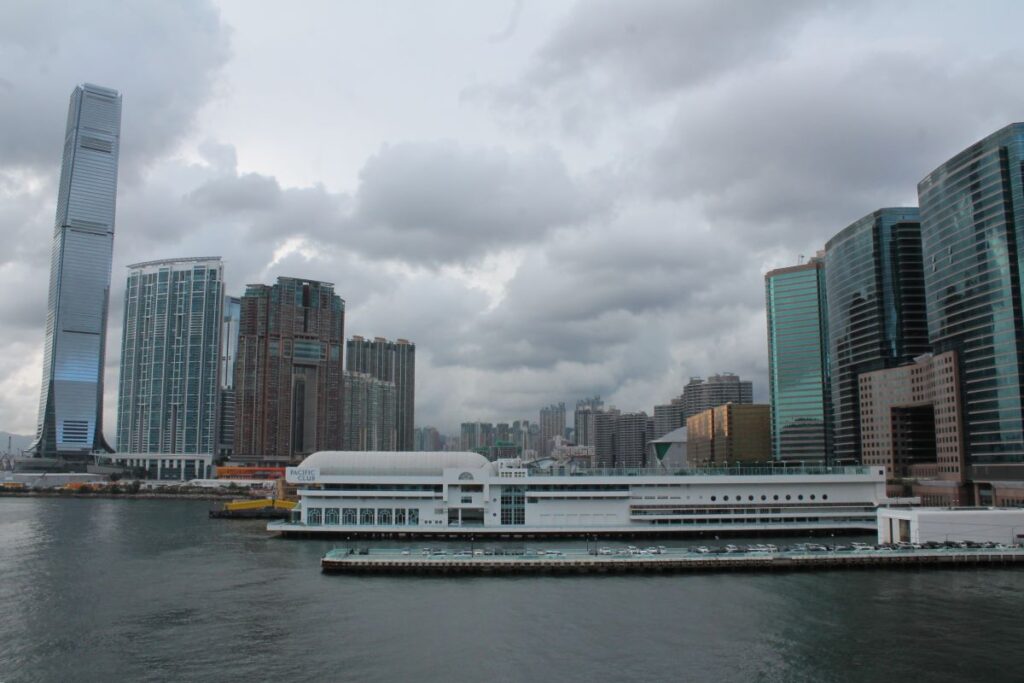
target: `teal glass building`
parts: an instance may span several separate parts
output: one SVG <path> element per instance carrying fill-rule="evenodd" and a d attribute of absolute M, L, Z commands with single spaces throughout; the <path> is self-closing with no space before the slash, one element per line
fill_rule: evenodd
<path fill-rule="evenodd" d="M 770 271 L 765 277 L 769 356 L 769 386 L 771 409 L 772 456 L 774 460 L 824 464 L 830 459 L 832 434 L 827 312 L 824 266 L 818 258 L 806 264 Z"/>
<path fill-rule="evenodd" d="M 826 243 L 825 264 L 833 425 L 833 455 L 838 464 L 861 461 L 859 379 L 861 373 L 899 366 L 930 350 L 926 318 L 920 218 L 918 208 L 882 208 L 860 219 L 838 233 Z"/>
<path fill-rule="evenodd" d="M 1024 479 L 1024 402 L 1021 395 L 1024 378 L 1024 320 L 1020 272 L 1024 232 L 1024 123 L 1014 123 L 979 141 L 940 166 L 919 183 L 929 336 L 937 351 L 957 350 L 960 366 L 964 422 L 965 457 L 970 479 Z"/>
<path fill-rule="evenodd" d="M 223 263 L 219 257 L 153 261 L 130 266 L 126 289 L 118 404 L 118 449 L 120 453 L 217 454 L 220 388 L 219 373 L 224 296 Z"/>

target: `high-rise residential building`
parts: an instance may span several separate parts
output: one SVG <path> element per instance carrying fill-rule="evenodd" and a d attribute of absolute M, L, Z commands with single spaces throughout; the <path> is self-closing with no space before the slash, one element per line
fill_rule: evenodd
<path fill-rule="evenodd" d="M 154 260 L 129 266 L 125 299 L 118 407 L 118 451 L 127 453 L 213 454 L 217 451 L 223 297 L 223 263 L 219 257 Z"/>
<path fill-rule="evenodd" d="M 609 468 L 637 468 L 646 466 L 646 455 L 653 425 L 650 419 L 645 412 L 623 413 L 613 407 L 595 414 L 595 433 L 594 462 L 595 466 Z"/>
<path fill-rule="evenodd" d="M 691 378 L 680 397 L 683 404 L 683 415 L 687 418 L 704 410 L 728 403 L 743 404 L 753 403 L 752 381 L 742 380 L 734 374 L 729 372 L 724 372 L 709 377 L 705 380 L 699 377 Z"/>
<path fill-rule="evenodd" d="M 839 462 L 860 462 L 861 456 L 858 387 L 860 373 L 899 366 L 928 351 L 919 213 L 916 208 L 883 208 L 865 216 L 841 231 L 825 244 L 825 270 L 828 316 L 829 354 L 833 420 L 833 456 Z"/>
<path fill-rule="evenodd" d="M 890 484 L 897 484 L 889 495 L 905 495 L 901 482 L 912 481 L 910 494 L 921 498 L 924 505 L 960 506 L 970 502 L 964 483 L 963 418 L 960 381 L 955 351 L 948 351 L 937 355 L 923 354 L 912 363 L 894 368 L 864 373 L 859 376 L 863 462 L 868 465 L 884 466 Z"/>
<path fill-rule="evenodd" d="M 960 369 L 966 464 L 978 494 L 978 503 L 986 505 L 999 498 L 998 481 L 1024 480 L 1024 317 L 1022 310 L 1021 269 L 1024 264 L 1024 204 L 1021 169 L 1024 164 L 1024 123 L 1012 123 L 967 148 L 926 176 L 918 185 L 929 338 L 936 353 L 956 350 Z"/>
<path fill-rule="evenodd" d="M 396 389 L 394 383 L 380 380 L 366 373 L 344 371 L 344 424 L 343 449 L 349 451 L 394 451 L 397 436 L 396 421 Z"/>
<path fill-rule="evenodd" d="M 494 425 L 491 423 L 471 422 L 461 424 L 461 445 L 462 449 L 467 451 L 489 447 L 494 445 L 496 441 Z"/>
<path fill-rule="evenodd" d="M 415 344 L 404 339 L 398 339 L 392 342 L 378 336 L 371 340 L 358 336 L 354 336 L 346 343 L 346 369 L 352 372 L 359 372 L 369 374 L 381 381 L 391 382 L 395 385 L 397 406 L 397 437 L 396 450 L 405 451 L 414 450 L 415 376 Z"/>
<path fill-rule="evenodd" d="M 702 412 L 687 419 L 687 460 L 690 467 L 726 466 L 738 463 L 765 462 L 771 458 L 770 408 L 767 404 L 726 404 Z"/>
<path fill-rule="evenodd" d="M 340 450 L 343 438 L 343 379 L 342 352 L 344 341 L 344 301 L 336 295 L 332 284 L 280 276 L 274 285 L 248 285 L 241 301 L 240 329 L 235 378 L 236 415 L 235 454 L 245 456 L 261 456 L 295 461 L 316 450 Z"/>
<path fill-rule="evenodd" d="M 239 297 L 225 296 L 223 306 L 223 322 L 221 336 L 220 397 L 220 408 L 218 432 L 218 455 L 231 456 L 234 452 L 235 412 L 235 396 L 234 389 L 235 369 L 238 347 L 241 301 Z"/>
<path fill-rule="evenodd" d="M 541 455 L 549 455 L 552 445 L 552 439 L 557 436 L 564 437 L 564 432 L 566 425 L 565 403 L 563 402 L 556 404 L 552 404 L 541 409 L 539 422 L 541 431 L 541 442 L 540 447 Z"/>
<path fill-rule="evenodd" d="M 574 440 L 577 445 L 586 446 L 595 446 L 595 429 L 594 424 L 595 414 L 603 409 L 604 403 L 600 397 L 596 396 L 578 400 L 576 406 L 574 416 Z"/>
<path fill-rule="evenodd" d="M 498 423 L 495 427 L 495 442 L 511 442 L 511 426 L 507 423 Z"/>
<path fill-rule="evenodd" d="M 51 263 L 41 392 L 36 439 L 30 449 L 42 457 L 83 458 L 94 452 L 112 452 L 102 433 L 103 383 L 108 305 L 115 220 L 121 114 L 121 97 L 117 91 L 89 84 L 76 87 L 71 96 L 64 143 L 55 222 L 51 245 Z"/>
<path fill-rule="evenodd" d="M 654 406 L 654 428 L 652 438 L 659 438 L 681 427 L 685 426 L 684 403 L 681 397 L 677 397 L 668 404 L 658 405 Z"/>
<path fill-rule="evenodd" d="M 769 358 L 769 388 L 771 412 L 772 459 L 817 463 L 828 462 L 831 451 L 832 426 L 831 421 L 831 393 L 828 351 L 828 316 L 823 259 L 816 258 L 805 264 L 770 271 L 765 276 Z"/>
<path fill-rule="evenodd" d="M 443 440 L 441 434 L 435 427 L 429 427 L 416 428 L 414 431 L 415 436 L 414 441 L 415 450 L 420 451 L 439 451 L 443 450 Z"/>

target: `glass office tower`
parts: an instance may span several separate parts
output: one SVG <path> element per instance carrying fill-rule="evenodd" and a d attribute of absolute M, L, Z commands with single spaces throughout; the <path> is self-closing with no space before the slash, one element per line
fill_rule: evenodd
<path fill-rule="evenodd" d="M 130 266 L 126 289 L 118 414 L 118 450 L 123 453 L 216 454 L 219 402 L 219 384 L 223 299 L 223 263 L 219 257 L 152 261 Z"/>
<path fill-rule="evenodd" d="M 833 418 L 833 455 L 837 462 L 860 461 L 860 421 L 858 376 L 864 372 L 895 367 L 929 351 L 926 317 L 919 213 L 916 208 L 883 208 L 864 217 L 841 231 L 826 244 L 825 265 L 828 317 L 829 355 Z"/>
<path fill-rule="evenodd" d="M 772 459 L 812 463 L 826 463 L 830 458 L 832 433 L 827 311 L 824 266 L 820 259 L 813 259 L 810 263 L 771 271 L 765 275 L 769 352 L 769 385 L 771 408 Z"/>
<path fill-rule="evenodd" d="M 111 451 L 102 434 L 103 382 L 107 319 L 115 216 L 122 100 L 117 91 L 89 84 L 76 87 L 70 98 L 51 252 L 51 263 L 41 392 L 36 440 L 31 448 L 36 455 L 48 457 L 85 457 L 96 451 Z"/>
<path fill-rule="evenodd" d="M 959 358 L 964 416 L 965 456 L 971 479 L 1024 477 L 1024 406 L 1021 383 L 1024 378 L 1024 325 L 1020 272 L 1024 235 L 1024 122 L 1007 126 L 961 152 L 924 178 L 918 185 L 922 222 L 922 238 L 930 339 L 938 352 L 956 350 Z"/>

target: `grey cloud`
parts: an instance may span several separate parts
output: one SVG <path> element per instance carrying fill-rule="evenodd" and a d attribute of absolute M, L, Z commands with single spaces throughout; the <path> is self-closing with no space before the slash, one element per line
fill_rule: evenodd
<path fill-rule="evenodd" d="M 956 70 L 924 58 L 906 54 L 879 54 L 851 66 L 803 63 L 781 65 L 681 102 L 676 117 L 663 139 L 652 145 L 649 181 L 656 196 L 699 199 L 711 221 L 724 230 L 759 245 L 794 241 L 812 232 L 822 242 L 847 224 L 880 206 L 916 203 L 916 183 L 935 166 L 975 140 L 1020 115 L 1024 94 L 1011 88 L 1021 65 L 1017 58 L 970 62 Z"/>
<path fill-rule="evenodd" d="M 355 210 L 345 229 L 344 239 L 375 257 L 408 259 L 414 262 L 439 264 L 476 258 L 490 250 L 540 239 L 556 228 L 576 224 L 604 209 L 604 201 L 590 193 L 582 182 L 572 178 L 559 157 L 550 148 L 515 155 L 499 148 L 467 148 L 452 142 L 406 143 L 384 147 L 364 165 L 355 199 Z"/>
<path fill-rule="evenodd" d="M 109 0 L 90 2 L 86 11 L 71 11 L 71 6 L 57 0 L 14 1 L 0 5 L 0 64 L 4 64 L 7 91 L 0 101 L 0 167 L 30 168 L 51 172 L 59 164 L 68 97 L 74 85 L 87 81 L 119 89 L 125 98 L 122 137 L 122 180 L 132 181 L 137 171 L 168 151 L 191 126 L 197 110 L 213 93 L 215 75 L 228 58 L 228 33 L 213 5 L 205 0 L 127 5 Z"/>
<path fill-rule="evenodd" d="M 527 77 L 529 81 L 543 88 L 567 81 L 586 80 L 609 91 L 624 88 L 629 91 L 656 92 L 693 86 L 752 62 L 771 58 L 783 53 L 793 27 L 806 18 L 810 10 L 821 7 L 821 3 L 799 0 L 783 2 L 746 2 L 742 0 L 641 0 L 625 3 L 614 0 L 578 3 L 538 56 L 537 63 Z"/>

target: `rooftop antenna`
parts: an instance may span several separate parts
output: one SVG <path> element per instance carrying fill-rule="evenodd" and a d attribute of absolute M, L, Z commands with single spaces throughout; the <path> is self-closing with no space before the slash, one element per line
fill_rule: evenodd
<path fill-rule="evenodd" d="M 798 264 L 803 264 L 803 263 L 805 259 L 805 255 L 801 254 L 799 254 L 798 257 Z"/>

